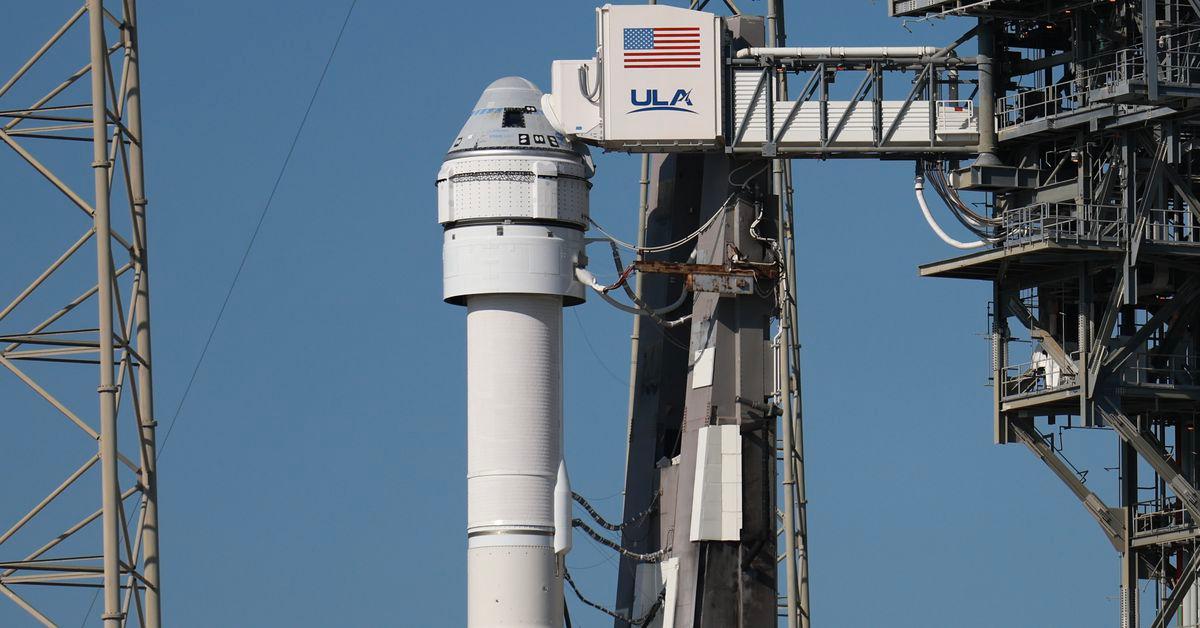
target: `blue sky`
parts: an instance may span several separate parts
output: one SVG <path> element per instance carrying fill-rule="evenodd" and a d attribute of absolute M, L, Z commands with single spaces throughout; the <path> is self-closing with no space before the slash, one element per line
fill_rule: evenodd
<path fill-rule="evenodd" d="M 550 60 L 591 56 L 594 3 L 555 1 L 423 3 L 360 0 L 272 209 L 160 465 L 165 613 L 171 626 L 457 626 L 465 619 L 465 311 L 440 302 L 440 233 L 433 180 L 445 150 L 484 86 L 499 76 L 522 75 L 547 88 Z M 797 162 L 798 252 L 812 554 L 812 598 L 818 626 L 1074 627 L 1110 624 L 1116 616 L 1117 559 L 1093 521 L 1025 449 L 992 446 L 986 327 L 986 284 L 918 279 L 916 265 L 954 254 L 930 234 L 913 202 L 911 163 Z M 213 0 L 201 3 L 141 3 L 159 416 L 173 413 L 342 20 L 347 1 Z M 623 478 L 629 318 L 595 301 L 566 312 L 566 448 L 574 487 L 611 517 L 618 517 Z M 886 2 L 789 2 L 790 43 L 801 45 L 942 44 L 970 27 L 968 21 L 902 26 L 887 16 Z M 591 212 L 603 224 L 632 239 L 637 199 L 637 157 L 599 154 Z M 14 66 L 77 5 L 48 0 L 9 8 L 18 31 L 0 41 L 0 68 Z M 593 598 L 612 600 L 616 570 L 612 553 L 580 538 L 569 560 L 579 585 Z M 51 608 L 66 626 L 83 619 L 88 595 Z M 571 599 L 576 626 L 612 625 Z M 5 258 L 14 277 L 36 273 L 34 262 Z M 5 187 L 30 173 L 10 168 L 0 172 Z M 20 625 L 10 607 L 0 606 L 0 625 Z M 1092 480 L 1111 487 L 1114 475 L 1095 467 Z M 746 12 L 763 12 L 763 3 L 741 0 Z M 29 477 L 41 491 L 57 480 Z"/>

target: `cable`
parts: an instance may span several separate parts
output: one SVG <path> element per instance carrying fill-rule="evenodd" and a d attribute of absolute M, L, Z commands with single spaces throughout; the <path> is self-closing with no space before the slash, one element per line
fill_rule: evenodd
<path fill-rule="evenodd" d="M 620 285 L 628 297 L 644 310 L 650 310 L 659 315 L 668 314 L 679 308 L 685 302 L 689 292 L 685 287 L 675 301 L 668 305 L 660 308 L 652 308 L 630 287 L 627 279 L 629 270 L 636 268 L 632 263 L 627 269 L 620 254 L 620 249 L 615 243 L 609 242 L 616 271 L 625 278 L 607 289 L 612 290 L 616 285 Z"/>
<path fill-rule="evenodd" d="M 589 88 L 588 83 L 589 66 L 585 64 L 581 64 L 578 69 L 579 85 L 580 91 L 586 100 L 592 103 L 597 103 L 601 84 L 601 76 L 598 75 L 595 88 L 593 89 Z"/>
<path fill-rule="evenodd" d="M 1003 221 L 996 218 L 989 218 L 976 213 L 962 199 L 946 178 L 944 170 L 940 167 L 924 167 L 924 172 L 937 193 L 957 220 L 966 228 L 982 240 L 992 244 L 1000 243 L 1004 238 L 993 234 L 991 230 L 1002 225 Z"/>
<path fill-rule="evenodd" d="M 626 389 L 628 386 L 628 382 L 620 378 L 603 360 L 595 349 L 590 340 L 575 307 L 570 309 L 573 313 L 581 331 L 581 335 L 585 344 L 603 370 L 616 382 Z"/>
<path fill-rule="evenodd" d="M 614 236 L 589 217 L 590 224 L 603 234 L 612 242 L 631 251 L 643 253 L 657 253 L 666 252 L 690 242 L 710 228 L 730 205 L 729 201 L 733 199 L 737 193 L 735 190 L 702 226 L 684 238 L 670 244 L 647 247 L 641 247 L 622 241 Z"/>
<path fill-rule="evenodd" d="M 922 213 L 927 223 L 937 236 L 944 242 L 949 245 L 959 249 L 972 249 L 984 247 L 988 244 L 986 241 L 980 240 L 969 242 L 963 242 L 950 237 L 937 223 L 932 216 L 924 196 L 923 190 L 924 188 L 922 176 L 917 176 L 915 182 L 914 188 L 916 197 Z"/>
<path fill-rule="evenodd" d="M 634 561 L 648 563 L 657 563 L 665 559 L 670 550 L 670 546 L 651 553 L 640 553 L 632 551 L 609 539 L 601 534 L 581 519 L 575 517 L 572 521 L 572 526 L 583 530 L 586 534 L 599 543 Z"/>
<path fill-rule="evenodd" d="M 659 311 L 646 307 L 645 302 L 634 296 L 637 307 L 629 306 L 618 301 L 608 294 L 605 286 L 601 284 L 592 273 L 581 267 L 575 267 L 575 274 L 578 281 L 593 290 L 605 301 L 614 307 L 624 312 L 636 315 L 646 315 L 661 326 L 668 328 L 675 327 L 691 319 L 691 313 L 674 320 L 668 320 L 662 317 Z M 675 309 L 679 305 L 672 305 L 669 309 Z"/>
<path fill-rule="evenodd" d="M 665 601 L 666 591 L 665 585 L 660 591 L 655 602 L 645 614 L 638 618 L 633 618 L 609 609 L 584 597 L 573 580 L 568 571 L 564 565 L 564 579 L 581 602 L 618 620 L 634 626 L 643 626 L 653 621 Z"/>
<path fill-rule="evenodd" d="M 735 183 L 733 180 L 733 175 L 745 168 L 757 163 L 756 161 L 747 161 L 746 163 L 731 170 L 727 178 L 728 183 L 732 187 L 738 187 L 744 190 L 749 186 L 750 181 L 758 176 L 767 169 L 770 163 L 764 165 L 759 169 L 745 179 L 740 183 Z"/>
<path fill-rule="evenodd" d="M 592 507 L 585 498 L 577 493 L 572 492 L 572 498 L 584 508 L 588 513 L 599 525 L 611 531 L 621 531 L 630 526 L 637 525 L 644 521 L 648 515 L 656 510 L 659 497 L 659 492 L 655 493 L 650 504 L 646 509 L 627 520 L 619 524 L 613 524 L 609 522 Z"/>
<path fill-rule="evenodd" d="M 358 0 L 351 0 L 344 18 L 294 136 L 263 208 L 220 307 L 189 378 L 177 407 L 167 426 L 165 434 L 157 449 L 156 459 L 160 457 L 167 444 L 192 388 L 246 265 L 251 252 L 271 207 L 278 190 L 312 110 L 355 8 Z"/>

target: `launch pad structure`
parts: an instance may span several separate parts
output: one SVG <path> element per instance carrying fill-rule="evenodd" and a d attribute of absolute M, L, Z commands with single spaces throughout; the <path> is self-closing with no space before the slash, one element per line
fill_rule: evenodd
<path fill-rule="evenodd" d="M 766 19 L 739 14 L 727 18 L 662 5 L 605 7 L 599 11 L 597 59 L 555 62 L 547 98 L 518 78 L 492 84 L 515 101 L 492 107 L 485 97 L 454 144 L 439 186 L 449 254 L 447 298 L 469 306 L 472 375 L 472 426 L 511 424 L 527 432 L 473 432 L 484 458 L 471 453 L 470 577 L 496 595 L 472 595 L 470 625 L 487 626 L 498 616 L 561 622 L 572 527 L 621 553 L 617 600 L 609 611 L 617 625 L 710 626 L 811 625 L 797 309 L 791 159 L 896 159 L 915 162 L 914 202 L 939 238 L 968 253 L 920 267 L 922 276 L 988 281 L 995 441 L 1029 449 L 1084 507 L 1121 557 L 1120 624 L 1123 628 L 1200 624 L 1200 443 L 1196 434 L 1200 396 L 1200 164 L 1195 161 L 1200 99 L 1200 0 L 888 0 L 890 15 L 909 20 L 958 18 L 971 27 L 956 41 L 909 47 L 788 47 L 781 0 L 770 0 Z M 0 531 L 0 593 L 42 625 L 52 626 L 51 595 L 99 593 L 103 626 L 160 626 L 157 487 L 137 22 L 134 0 L 87 0 L 0 88 L 0 140 L 53 199 L 46 207 L 83 213 L 81 227 L 44 258 L 45 271 L 16 287 L 0 314 L 0 366 L 62 422 L 64 450 L 96 444 Z M 600 522 L 617 540 L 570 512 L 570 499 L 596 514 L 568 485 L 561 437 L 561 308 L 579 304 L 586 288 L 608 302 L 623 292 L 635 313 L 623 522 Z M 585 187 L 591 172 L 584 145 L 645 154 L 638 243 L 582 236 L 590 226 Z M 1120 482 L 1111 492 L 1072 464 L 1073 429 L 1114 434 Z M 620 281 L 603 286 L 588 269 L 585 244 L 610 245 Z M 927 203 L 930 190 L 976 241 L 960 242 L 940 228 Z M 471 252 L 476 245 L 521 268 L 505 289 L 486 280 L 494 265 Z M 88 52 L 29 98 L 22 93 L 62 54 Z M 100 487 L 100 500 L 51 531 L 90 480 Z M 679 67 L 653 68 L 656 38 L 681 46 Z M 502 208 L 473 197 L 497 184 L 511 194 Z M 537 344 L 537 364 L 514 358 L 530 342 Z M 83 278 L 64 303 L 46 306 Z M 514 382 L 537 395 L 506 394 Z"/>
<path fill-rule="evenodd" d="M 775 288 L 775 303 L 752 294 L 695 291 L 688 326 L 666 327 L 643 315 L 635 327 L 625 513 L 639 513 L 622 531 L 617 626 L 635 625 L 660 582 L 671 610 L 660 625 L 767 625 L 764 610 L 773 587 L 789 627 L 809 624 L 802 426 L 799 409 L 799 358 L 794 327 L 792 188 L 787 159 L 903 159 L 915 162 L 915 204 L 938 237 L 967 254 L 920 267 L 921 276 L 984 280 L 994 285 L 989 309 L 996 443 L 1024 445 L 1066 485 L 1121 555 L 1120 626 L 1195 626 L 1200 620 L 1197 436 L 1200 277 L 1195 262 L 1200 237 L 1196 121 L 1200 111 L 1200 5 L 1196 0 L 988 1 L 891 0 L 890 15 L 911 20 L 961 18 L 975 22 L 957 41 L 921 47 L 787 47 L 782 40 L 780 2 L 772 2 L 768 40 L 760 45 L 744 16 L 726 19 L 716 137 L 691 127 L 670 138 L 617 117 L 612 93 L 601 96 L 598 116 L 570 98 L 564 75 L 594 71 L 609 85 L 627 86 L 612 74 L 617 45 L 604 29 L 623 21 L 601 16 L 598 59 L 555 62 L 551 115 L 579 139 L 608 149 L 650 153 L 639 236 L 639 299 L 655 307 L 669 303 L 680 272 L 692 287 L 716 266 L 732 277 L 741 265 L 770 262 L 751 253 L 764 238 L 764 215 L 786 250 L 772 275 L 755 278 Z M 1119 487 L 1106 492 L 1071 462 L 1072 429 L 1112 431 L 1119 446 Z M 708 502 L 714 451 L 734 455 L 735 508 Z M 693 252 L 654 250 L 704 224 L 714 209 L 723 213 L 722 230 L 701 235 Z M 948 235 L 932 215 L 925 191 L 932 190 L 976 241 L 962 242 Z M 780 579 L 756 562 L 779 538 Z M 848 99 L 831 96 L 836 78 L 861 75 Z M 779 377 L 762 377 L 763 354 L 773 351 Z M 897 83 L 895 75 L 907 78 L 906 95 L 885 96 Z M 729 171 L 763 172 L 763 181 L 728 176 Z M 787 77 L 804 86 L 788 97 Z M 783 467 L 782 491 L 765 490 L 774 485 Z M 739 523 L 721 522 L 736 509 Z"/>

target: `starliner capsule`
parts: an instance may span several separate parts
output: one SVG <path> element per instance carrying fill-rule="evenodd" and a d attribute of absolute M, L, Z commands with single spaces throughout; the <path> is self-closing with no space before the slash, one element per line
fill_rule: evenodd
<path fill-rule="evenodd" d="M 444 228 L 444 300 L 467 308 L 468 560 L 468 627 L 482 628 L 519 626 L 557 628 L 563 625 L 563 564 L 570 547 L 570 493 L 562 451 L 562 308 L 584 302 L 584 288 L 573 275 L 583 258 L 584 234 L 588 221 L 588 180 L 595 172 L 586 149 L 556 132 L 541 110 L 542 91 L 525 79 L 510 76 L 488 85 L 448 152 L 437 178 L 439 221 Z"/>

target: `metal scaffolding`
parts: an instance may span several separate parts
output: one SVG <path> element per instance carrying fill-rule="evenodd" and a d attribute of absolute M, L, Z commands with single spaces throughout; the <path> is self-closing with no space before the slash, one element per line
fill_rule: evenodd
<path fill-rule="evenodd" d="M 998 159 L 1034 173 L 1028 182 L 992 188 L 985 217 L 978 224 L 990 245 L 978 253 L 923 266 L 922 275 L 987 280 L 993 285 L 990 321 L 996 442 L 1023 444 L 1065 484 L 1121 556 L 1120 619 L 1122 627 L 1196 625 L 1198 604 L 1195 576 L 1200 560 L 1197 418 L 1200 413 L 1200 277 L 1194 262 L 1200 250 L 1200 197 L 1197 193 L 1200 105 L 1200 4 L 1192 0 L 1137 0 L 1059 3 L 1029 2 L 981 3 L 892 0 L 894 15 L 970 15 L 979 18 L 981 53 L 998 59 L 994 90 L 980 89 L 981 98 L 994 102 Z M 1118 481 L 1107 490 L 1071 462 L 1076 429 L 1104 429 L 1116 436 Z M 930 163 L 925 172 L 945 173 L 944 163 Z"/>
<path fill-rule="evenodd" d="M 24 590 L 46 586 L 38 595 L 99 595 L 103 601 L 93 608 L 105 627 L 161 626 L 159 571 L 160 564 L 146 226 L 146 202 L 142 147 L 142 111 L 135 1 L 86 0 L 0 88 L 0 140 L 29 168 L 14 179 L 24 188 L 22 211 L 41 213 L 70 210 L 80 217 L 65 251 L 47 251 L 33 244 L 15 248 L 25 264 L 51 262 L 0 310 L 0 365 L 63 422 L 45 457 L 57 463 L 83 439 L 95 440 L 95 452 L 69 465 L 46 498 L 28 506 L 0 536 L 0 592 L 44 626 L 58 625 L 48 612 L 36 607 Z M 99 509 L 83 497 L 87 482 L 99 482 Z M 43 475 L 9 475 L 4 480 L 42 486 Z M 86 50 L 82 65 L 59 67 L 58 63 Z M 34 206 L 24 207 L 24 201 L 48 190 L 53 196 Z M 20 100 L 23 86 L 42 94 L 34 100 Z M 42 419 L 17 415 L 7 429 L 18 429 L 21 420 Z M 97 406 L 84 407 L 91 390 L 97 395 Z M 64 303 L 53 304 L 66 289 L 74 295 Z M 90 273 L 86 261 L 90 252 L 95 252 Z M 28 328 L 21 320 L 41 321 Z"/>
<path fill-rule="evenodd" d="M 622 527 L 622 545 L 632 552 L 623 556 L 619 575 L 616 626 L 628 626 L 648 605 L 644 580 L 676 578 L 665 612 L 683 625 L 760 625 L 784 617 L 788 626 L 809 626 L 807 526 L 798 336 L 796 329 L 795 264 L 790 162 L 765 155 L 663 155 L 643 156 L 635 301 L 655 304 L 672 302 L 683 283 L 691 287 L 705 273 L 714 278 L 734 271 L 761 288 L 743 292 L 712 288 L 696 292 L 690 306 L 690 321 L 677 327 L 652 326 L 648 317 L 636 317 L 633 332 L 625 511 L 649 514 Z M 735 543 L 695 532 L 702 505 L 695 503 L 704 429 L 737 424 L 740 431 L 741 523 Z M 775 0 L 764 18 L 735 15 L 725 21 L 732 38 L 777 47 L 785 42 L 781 1 Z M 700 234 L 693 260 L 684 249 L 651 253 L 656 243 L 674 241 L 693 231 Z M 693 361 L 706 353 L 712 355 L 712 383 L 693 382 Z M 787 99 L 787 74 L 771 70 L 769 94 Z M 640 556 L 660 556 L 661 564 L 648 565 Z"/>

